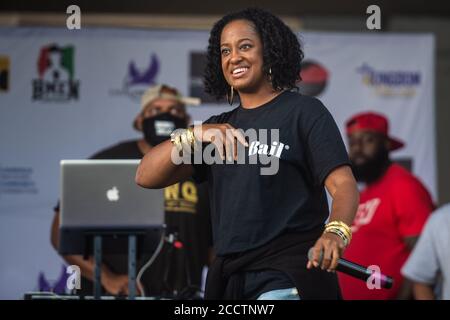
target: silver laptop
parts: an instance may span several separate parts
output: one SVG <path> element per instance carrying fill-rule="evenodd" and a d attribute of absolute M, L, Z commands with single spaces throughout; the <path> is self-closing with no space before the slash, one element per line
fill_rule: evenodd
<path fill-rule="evenodd" d="M 164 226 L 164 198 L 163 189 L 155 190 L 142 188 L 135 183 L 135 174 L 140 160 L 61 160 L 61 167 L 61 205 L 60 228 L 65 229 L 143 229 Z"/>

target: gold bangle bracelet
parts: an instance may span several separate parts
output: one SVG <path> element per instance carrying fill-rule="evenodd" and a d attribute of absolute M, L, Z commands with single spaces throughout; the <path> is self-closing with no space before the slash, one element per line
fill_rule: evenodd
<path fill-rule="evenodd" d="M 325 229 L 324 233 L 331 233 L 335 234 L 340 237 L 343 241 L 344 242 L 344 246 L 347 247 L 349 245 L 350 241 L 350 240 L 342 231 L 342 230 L 335 228 L 330 228 L 326 230 Z"/>
<path fill-rule="evenodd" d="M 187 131 L 189 134 L 192 140 L 195 140 L 194 132 L 193 131 L 193 127 L 189 127 L 187 130 Z"/>
<path fill-rule="evenodd" d="M 350 242 L 352 237 L 351 234 L 346 229 L 339 227 L 334 226 L 330 226 L 326 228 L 325 229 L 326 232 L 330 231 L 334 231 L 337 230 L 341 233 L 342 233 Z"/>
<path fill-rule="evenodd" d="M 336 221 L 336 220 L 334 221 L 330 221 L 330 222 L 326 224 L 326 226 L 337 225 L 345 228 L 349 230 L 350 230 L 350 227 L 345 223 L 341 221 Z"/>
<path fill-rule="evenodd" d="M 176 148 L 179 152 L 182 148 L 181 143 L 180 133 L 178 132 L 173 132 L 170 137 L 172 143 Z"/>
<path fill-rule="evenodd" d="M 189 127 L 187 130 L 187 132 L 189 143 L 192 149 L 193 147 L 194 149 L 194 147 L 196 143 L 196 141 L 195 136 L 193 131 L 193 127 Z"/>
<path fill-rule="evenodd" d="M 351 238 L 352 231 L 351 233 L 351 229 L 348 225 L 341 221 L 331 221 L 325 225 L 325 228 L 334 226 L 339 228 L 343 228 L 349 235 Z"/>
<path fill-rule="evenodd" d="M 183 150 L 187 152 L 192 151 L 192 144 L 191 139 L 187 130 L 185 130 L 181 135 L 181 142 L 183 149 Z"/>
<path fill-rule="evenodd" d="M 326 229 L 325 228 L 325 232 L 338 232 L 338 233 L 343 235 L 345 238 L 349 239 L 349 237 L 347 233 L 343 230 L 338 228 L 331 227 Z"/>
<path fill-rule="evenodd" d="M 348 225 L 341 221 L 332 221 L 328 223 L 327 223 L 325 227 L 325 230 L 329 229 L 334 228 L 341 230 L 341 233 L 342 231 L 351 242 L 352 234 L 350 227 Z"/>

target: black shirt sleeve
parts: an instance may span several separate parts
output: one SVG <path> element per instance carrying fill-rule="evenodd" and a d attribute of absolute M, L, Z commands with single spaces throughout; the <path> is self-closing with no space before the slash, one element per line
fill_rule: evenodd
<path fill-rule="evenodd" d="M 306 109 L 301 118 L 301 138 L 306 145 L 306 156 L 308 161 L 308 165 L 312 174 L 313 181 L 315 185 L 323 185 L 326 178 L 333 169 L 343 165 L 350 165 L 347 152 L 339 130 L 331 114 L 321 102 L 317 99 L 313 98 L 309 107 Z"/>

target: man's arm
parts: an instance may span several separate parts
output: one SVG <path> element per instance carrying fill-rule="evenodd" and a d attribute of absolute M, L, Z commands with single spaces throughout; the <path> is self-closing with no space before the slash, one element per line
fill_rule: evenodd
<path fill-rule="evenodd" d="M 415 247 L 423 228 L 431 213 L 434 207 L 431 197 L 423 185 L 418 181 L 410 179 L 398 180 L 393 189 L 394 195 L 393 194 L 395 213 L 398 222 L 397 226 L 399 231 L 399 236 L 401 236 L 407 250 L 412 252 Z M 413 299 L 413 283 L 405 277 L 397 295 L 397 299 L 404 300 L 408 300 Z"/>
<path fill-rule="evenodd" d="M 397 295 L 397 299 L 400 300 L 409 300 L 413 299 L 413 289 L 414 283 L 407 279 L 408 278 L 403 278 L 403 281 L 401 287 L 400 287 Z M 408 237 L 405 237 L 403 240 L 407 247 L 410 252 L 412 251 L 419 238 L 419 236 L 412 236 Z"/>
<path fill-rule="evenodd" d="M 103 264 L 101 270 L 101 282 L 106 291 L 113 295 L 124 294 L 128 294 L 128 275 L 119 275 L 112 272 L 107 266 Z M 85 260 L 82 255 L 65 255 L 61 257 L 69 264 L 79 266 L 83 277 L 93 281 L 94 277 L 94 261 L 92 256 Z M 54 249 L 58 252 L 59 244 L 59 219 L 60 213 L 56 210 L 52 223 L 51 230 L 51 243 Z"/>
<path fill-rule="evenodd" d="M 419 236 L 411 236 L 409 237 L 405 237 L 403 240 L 410 252 L 411 251 L 412 251 L 417 242 L 419 238 Z"/>
<path fill-rule="evenodd" d="M 402 284 L 400 288 L 399 289 L 396 299 L 399 300 L 412 300 L 413 298 L 413 283 L 409 280 L 405 278 L 403 278 Z"/>
<path fill-rule="evenodd" d="M 413 289 L 414 295 L 416 300 L 435 300 L 436 298 L 434 294 L 433 288 L 429 285 L 424 283 L 414 282 L 413 285 Z"/>

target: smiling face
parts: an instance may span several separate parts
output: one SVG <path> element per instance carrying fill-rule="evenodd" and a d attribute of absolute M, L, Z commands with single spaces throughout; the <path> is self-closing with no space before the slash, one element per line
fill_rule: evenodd
<path fill-rule="evenodd" d="M 259 36 L 252 22 L 245 20 L 236 20 L 227 24 L 224 28 L 221 34 L 220 45 L 222 70 L 227 83 L 239 92 L 256 93 L 262 88 L 266 86 L 270 87 L 272 86 L 263 72 L 263 45 Z"/>

